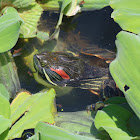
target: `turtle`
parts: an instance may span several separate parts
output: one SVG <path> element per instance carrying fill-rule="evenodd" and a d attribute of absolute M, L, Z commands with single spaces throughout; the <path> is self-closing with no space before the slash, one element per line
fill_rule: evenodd
<path fill-rule="evenodd" d="M 67 87 L 66 86 L 77 88 L 86 89 L 99 96 L 100 96 L 102 92 L 105 97 L 114 95 L 119 94 L 115 91 L 117 90 L 116 85 L 109 71 L 109 63 L 113 60 L 115 59 L 115 53 L 110 51 L 106 49 L 98 48 L 94 47 L 96 48 L 90 47 L 92 48 L 82 48 L 79 52 L 78 54 L 77 54 L 73 52 L 54 52 L 44 51 L 40 53 L 34 55 L 34 56 L 33 60 L 35 69 L 38 73 L 40 77 L 48 83 L 57 86 Z M 107 93 L 110 95 L 104 95 Z"/>

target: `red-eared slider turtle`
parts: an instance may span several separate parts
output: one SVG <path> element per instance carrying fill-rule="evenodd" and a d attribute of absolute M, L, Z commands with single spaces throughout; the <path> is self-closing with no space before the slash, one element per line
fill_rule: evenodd
<path fill-rule="evenodd" d="M 108 62 L 112 61 L 115 57 L 115 53 L 113 53 L 107 50 L 94 48 L 83 48 L 78 55 L 79 56 L 75 56 L 71 53 L 61 52 L 51 52 L 45 51 L 41 53 L 34 55 L 34 66 L 39 75 L 47 82 L 53 85 L 58 86 L 70 86 L 72 87 L 91 90 L 92 92 L 96 94 L 100 93 L 101 90 L 103 90 L 102 94 L 106 88 L 109 95 L 110 94 L 109 90 L 114 91 L 116 88 L 115 82 L 113 80 L 109 72 L 109 66 Z"/>

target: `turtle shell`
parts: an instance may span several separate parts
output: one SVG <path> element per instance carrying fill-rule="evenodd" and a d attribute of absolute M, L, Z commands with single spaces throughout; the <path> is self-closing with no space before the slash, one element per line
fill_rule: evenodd
<path fill-rule="evenodd" d="M 92 47 L 85 47 L 87 48 L 82 48 L 80 51 L 81 54 L 88 56 L 99 58 L 98 61 L 100 59 L 106 61 L 104 62 L 108 63 L 112 62 L 115 58 L 116 57 L 115 53 L 109 50 L 95 47 L 90 48 Z"/>

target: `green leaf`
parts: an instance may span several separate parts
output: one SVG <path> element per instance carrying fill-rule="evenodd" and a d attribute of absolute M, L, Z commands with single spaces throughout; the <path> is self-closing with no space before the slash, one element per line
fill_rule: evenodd
<path fill-rule="evenodd" d="M 12 4 L 17 8 L 24 8 L 28 6 L 33 2 L 36 0 L 12 0 Z"/>
<path fill-rule="evenodd" d="M 36 135 L 31 136 L 33 137 L 28 138 L 28 140 L 38 140 L 36 136 Z"/>
<path fill-rule="evenodd" d="M 137 136 L 140 136 L 140 122 L 139 118 L 135 115 L 134 115 L 129 119 L 128 123 L 128 127 L 130 131 L 131 132 Z"/>
<path fill-rule="evenodd" d="M 16 94 L 16 93 L 20 91 L 20 84 L 17 72 L 16 66 L 14 60 L 10 51 L 2 53 L 0 55 L 0 83 L 4 85 L 7 90 L 9 91 L 9 96 L 10 98 L 14 98 Z"/>
<path fill-rule="evenodd" d="M 37 33 L 37 38 L 41 39 L 41 40 L 45 41 L 49 40 L 49 34 L 47 32 L 39 31 Z"/>
<path fill-rule="evenodd" d="M 98 8 L 98 10 L 107 6 L 109 6 L 109 1 L 111 0 L 84 0 L 85 4 L 83 4 L 83 6 L 81 8 L 82 11 L 97 10 Z M 46 0 L 42 0 L 44 1 L 39 1 L 40 5 L 46 10 L 59 10 L 62 4 L 63 0 L 48 0 L 50 1 Z M 78 3 L 76 4 L 78 4 L 83 0 L 78 0 Z M 72 1 L 70 0 L 66 2 L 68 2 L 68 4 Z"/>
<path fill-rule="evenodd" d="M 3 118 L 9 119 L 11 114 L 10 104 L 8 100 L 2 95 L 0 95 L 0 115 L 3 115 L 5 117 Z"/>
<path fill-rule="evenodd" d="M 77 4 L 77 0 L 64 0 L 61 8 L 61 11 L 64 15 L 71 16 L 73 15 L 73 12 L 76 8 Z"/>
<path fill-rule="evenodd" d="M 107 104 L 120 104 L 127 103 L 126 99 L 123 97 L 118 97 L 120 96 L 116 97 L 112 97 L 108 99 L 103 103 Z"/>
<path fill-rule="evenodd" d="M 33 3 L 29 6 L 25 8 L 21 9 L 18 10 L 20 17 L 24 20 L 24 24 L 22 24 L 20 32 L 22 35 L 21 37 L 27 38 L 36 37 L 37 32 L 37 28 L 39 20 L 43 11 L 42 7 L 38 4 L 34 2 L 35 3 Z"/>
<path fill-rule="evenodd" d="M 140 66 L 139 60 L 140 58 L 140 37 L 134 34 L 122 31 L 117 35 L 116 45 L 117 47 L 117 56 L 115 60 L 110 64 L 110 71 L 116 83 L 120 89 L 124 94 L 128 103 L 133 110 L 140 119 L 140 85 L 139 87 L 140 79 L 140 72 L 139 74 Z"/>
<path fill-rule="evenodd" d="M 117 105 L 111 105 L 106 107 L 102 110 L 97 112 L 95 119 L 95 124 L 96 128 L 100 130 L 104 130 L 108 132 L 111 138 L 111 139 L 116 140 L 131 140 L 132 138 L 131 134 L 127 128 L 127 122 L 128 120 L 132 115 L 128 110 L 124 109 L 124 108 Z"/>
<path fill-rule="evenodd" d="M 69 132 L 61 128 L 51 125 L 41 122 L 39 122 L 36 127 L 35 129 L 35 133 L 39 135 L 39 139 L 44 140 L 48 139 L 51 140 L 63 140 L 61 139 L 66 140 L 95 140 L 95 139 L 88 137 L 77 135 Z"/>
<path fill-rule="evenodd" d="M 94 10 L 98 10 L 103 8 L 107 6 L 109 6 L 109 4 L 110 0 L 84 0 L 85 2 L 85 3 L 81 9 L 82 9 L 82 11 Z M 80 1 L 82 0 L 78 0 L 78 4 Z"/>
<path fill-rule="evenodd" d="M 91 117 L 91 114 L 86 111 L 80 111 L 76 112 L 58 112 L 58 116 L 55 117 L 55 125 L 69 131 L 73 133 L 76 133 L 81 134 L 85 136 L 91 136 L 96 138 L 98 134 L 97 130 L 96 129 L 93 125 L 93 114 Z"/>
<path fill-rule="evenodd" d="M 3 12 L 3 16 L 0 17 L 0 47 L 1 45 L 0 49 L 0 53 L 3 52 L 4 52 L 12 48 L 16 43 L 18 39 L 19 35 L 20 28 L 22 20 L 19 16 L 16 10 L 17 9 L 15 9 L 11 7 L 7 7 L 9 8 L 5 8 L 2 12 Z"/>
<path fill-rule="evenodd" d="M 0 95 L 4 96 L 8 101 L 10 97 L 9 98 L 9 93 L 3 84 L 0 83 Z"/>
<path fill-rule="evenodd" d="M 30 95 L 27 93 L 23 92 L 15 98 L 11 105 L 12 114 L 11 115 L 11 119 L 13 124 L 14 124 L 10 130 L 8 136 L 9 139 L 17 138 L 21 137 L 23 131 L 27 129 L 35 128 L 36 124 L 40 121 L 42 121 L 50 123 L 54 123 L 54 113 L 55 113 L 54 109 L 54 105 L 55 91 L 52 89 L 48 90 L 50 91 L 46 91 L 32 95 Z"/>
<path fill-rule="evenodd" d="M 7 119 L 5 119 L 1 114 L 0 117 L 0 135 L 9 128 L 10 128 L 11 124 L 11 120 Z"/>
<path fill-rule="evenodd" d="M 121 27 L 124 30 L 126 30 L 137 34 L 140 33 L 140 23 L 139 25 L 140 21 L 140 1 L 138 0 L 132 0 L 134 1 L 128 0 L 112 0 L 110 1 L 110 5 L 114 10 L 114 11 L 111 16 Z"/>

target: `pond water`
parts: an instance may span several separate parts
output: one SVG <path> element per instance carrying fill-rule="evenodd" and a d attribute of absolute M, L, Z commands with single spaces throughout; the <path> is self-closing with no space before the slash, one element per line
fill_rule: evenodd
<path fill-rule="evenodd" d="M 82 47 L 91 46 L 98 46 L 99 48 L 108 49 L 115 52 L 116 51 L 115 46 L 115 41 L 117 33 L 121 30 L 119 26 L 110 18 L 112 10 L 110 7 L 107 7 L 101 10 L 85 12 L 80 13 L 74 17 L 69 17 L 71 18 L 64 17 L 63 22 L 61 26 L 60 37 L 60 47 L 64 49 L 67 48 L 73 47 L 72 42 L 76 48 L 76 46 L 84 46 Z M 95 95 L 91 93 L 87 90 L 77 89 L 73 89 L 67 94 L 59 96 L 56 97 L 56 100 L 57 104 L 61 104 L 64 111 L 76 111 L 85 110 L 87 105 L 93 104 L 93 103 L 97 102 L 99 98 Z M 19 76 L 21 83 L 21 87 L 29 91 L 33 94 L 38 92 L 44 88 L 46 88 L 44 86 L 37 83 L 32 76 L 29 75 L 29 68 L 24 65 L 23 59 L 23 55 L 22 55 L 15 57 L 15 59 L 18 69 Z M 59 15 L 57 12 L 53 12 L 45 11 L 41 17 L 41 21 L 38 28 L 43 31 L 48 31 L 53 32 L 56 24 L 59 17 Z M 16 47 L 21 47 L 24 52 L 24 54 L 29 52 L 36 46 L 40 46 L 39 42 L 35 41 L 37 39 L 31 39 L 28 41 L 30 42 L 25 45 L 21 46 L 22 44 L 22 40 L 19 40 Z"/>

